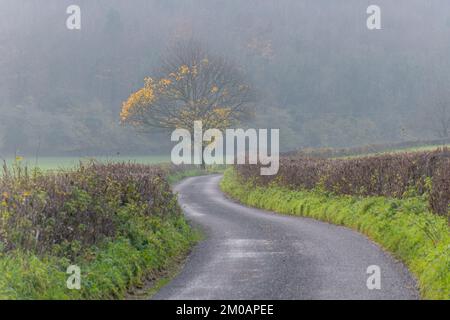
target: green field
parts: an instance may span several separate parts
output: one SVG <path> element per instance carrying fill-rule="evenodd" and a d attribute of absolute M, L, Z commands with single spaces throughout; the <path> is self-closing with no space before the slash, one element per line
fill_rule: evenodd
<path fill-rule="evenodd" d="M 364 157 L 381 155 L 390 154 L 394 154 L 408 152 L 419 152 L 434 151 L 438 149 L 446 148 L 450 148 L 450 144 L 447 144 L 443 145 L 426 145 L 406 148 L 390 149 L 382 150 L 384 151 L 366 153 L 347 156 L 336 157 L 336 159 L 343 159 Z"/>
<path fill-rule="evenodd" d="M 170 163 L 170 155 L 144 155 L 142 156 L 106 156 L 84 157 L 67 157 L 63 156 L 59 157 L 57 156 L 47 157 L 23 156 L 17 157 L 21 164 L 30 168 L 38 167 L 43 170 L 49 170 L 68 169 L 77 166 L 80 162 L 93 160 L 101 162 L 129 162 L 145 164 L 151 164 Z M 16 160 L 16 156 L 9 156 L 5 158 L 0 158 L 1 161 L 5 160 L 8 166 L 11 166 Z"/>

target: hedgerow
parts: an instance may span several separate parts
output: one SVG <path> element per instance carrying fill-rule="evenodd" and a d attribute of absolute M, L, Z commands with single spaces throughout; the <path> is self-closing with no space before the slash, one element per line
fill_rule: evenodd
<path fill-rule="evenodd" d="M 259 176 L 260 168 L 256 165 L 238 165 L 237 169 L 240 175 L 247 180 L 251 180 L 260 185 L 268 185 L 274 182 L 281 186 L 293 189 L 310 189 L 319 188 L 338 195 L 383 196 L 398 198 L 404 198 L 413 195 L 427 195 L 430 207 L 434 213 L 445 216 L 449 215 L 450 195 L 450 150 L 445 148 L 432 152 L 422 152 L 391 154 L 344 159 L 334 159 L 312 158 L 301 156 L 289 156 L 280 158 L 280 168 L 278 174 L 273 176 Z"/>
<path fill-rule="evenodd" d="M 5 167 L 0 180 L 0 299 L 82 299 L 123 298 L 130 286 L 139 284 L 145 276 L 156 272 L 187 251 L 197 238 L 185 221 L 167 179 L 168 168 L 125 163 L 107 164 L 92 163 L 84 164 L 73 170 L 51 173 L 41 173 L 36 170 L 31 172 L 17 164 L 11 169 Z M 82 269 L 82 290 L 69 290 L 66 285 L 66 270 L 69 265 L 77 265 Z"/>

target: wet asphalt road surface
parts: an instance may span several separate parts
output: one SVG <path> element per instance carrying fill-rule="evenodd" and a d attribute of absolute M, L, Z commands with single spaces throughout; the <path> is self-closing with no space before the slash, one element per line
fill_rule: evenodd
<path fill-rule="evenodd" d="M 191 223 L 200 227 L 205 232 L 205 239 L 195 247 L 179 275 L 157 293 L 152 299 L 190 299 L 194 300 L 213 299 L 417 299 L 418 295 L 414 281 L 406 268 L 361 234 L 344 227 L 337 226 L 305 218 L 286 216 L 243 206 L 228 199 L 219 189 L 220 175 L 187 178 L 175 187 L 175 191 L 179 193 L 179 201 Z M 372 265 L 379 265 L 381 273 L 381 289 L 369 290 L 366 283 L 369 276 L 366 269 Z"/>

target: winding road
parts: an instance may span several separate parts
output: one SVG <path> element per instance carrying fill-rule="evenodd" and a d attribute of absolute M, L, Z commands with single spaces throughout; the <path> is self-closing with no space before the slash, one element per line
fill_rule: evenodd
<path fill-rule="evenodd" d="M 175 191 L 179 193 L 179 201 L 188 219 L 196 225 L 200 226 L 205 233 L 205 239 L 195 247 L 180 274 L 156 294 L 152 299 L 345 299 L 417 299 L 418 295 L 414 281 L 406 268 L 361 234 L 344 227 L 336 226 L 306 218 L 286 216 L 246 207 L 229 200 L 219 189 L 220 175 L 188 178 L 176 186 Z M 381 289 L 368 290 L 366 283 L 368 277 L 367 268 L 372 265 L 379 265 L 381 273 Z"/>

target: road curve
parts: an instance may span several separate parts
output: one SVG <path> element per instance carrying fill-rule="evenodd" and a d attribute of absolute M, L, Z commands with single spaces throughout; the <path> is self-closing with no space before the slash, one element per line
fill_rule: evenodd
<path fill-rule="evenodd" d="M 175 191 L 179 193 L 179 201 L 188 219 L 202 228 L 207 238 L 195 247 L 181 272 L 175 279 L 156 294 L 152 299 L 331 299 L 417 299 L 418 295 L 415 287 L 415 283 L 406 268 L 361 234 L 344 227 L 336 226 L 306 218 L 286 216 L 246 207 L 231 201 L 224 196 L 218 186 L 220 175 L 189 178 L 177 185 Z M 366 283 L 368 277 L 367 268 L 372 265 L 380 266 L 381 273 L 381 290 L 368 290 Z"/>

